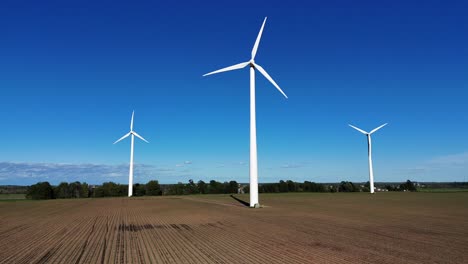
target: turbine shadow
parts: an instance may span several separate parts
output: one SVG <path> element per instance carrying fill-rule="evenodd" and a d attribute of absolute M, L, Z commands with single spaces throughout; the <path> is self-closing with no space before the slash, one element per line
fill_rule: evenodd
<path fill-rule="evenodd" d="M 243 205 L 249 207 L 250 205 L 249 203 L 238 198 L 233 195 L 231 195 L 229 196 Z"/>

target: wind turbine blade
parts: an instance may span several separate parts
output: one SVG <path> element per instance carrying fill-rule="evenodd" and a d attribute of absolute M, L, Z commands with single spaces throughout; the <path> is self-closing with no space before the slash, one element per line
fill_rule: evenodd
<path fill-rule="evenodd" d="M 114 144 L 115 144 L 129 136 L 131 133 L 132 132 L 130 132 L 126 134 L 122 137 L 113 143 Z"/>
<path fill-rule="evenodd" d="M 241 63 L 224 68 L 202 75 L 205 76 L 210 75 L 218 73 L 223 72 L 234 70 L 241 69 L 247 66 L 251 62 L 245 62 Z"/>
<path fill-rule="evenodd" d="M 259 65 L 254 63 L 254 67 L 261 73 L 265 76 L 265 78 L 269 80 L 285 97 L 285 98 L 289 98 L 287 96 L 281 89 L 278 85 L 264 69 Z"/>
<path fill-rule="evenodd" d="M 144 141 L 148 143 L 150 143 L 148 141 L 141 136 L 135 132 L 133 131 L 132 133 L 139 138 Z"/>
<path fill-rule="evenodd" d="M 134 116 L 134 112 L 133 110 L 132 115 L 130 127 L 130 131 L 134 130 L 133 129 L 133 124 Z"/>
<path fill-rule="evenodd" d="M 367 135 L 368 133 L 365 131 L 350 124 L 349 125 L 349 126 L 357 130 L 362 133 Z"/>
<path fill-rule="evenodd" d="M 267 18 L 266 16 L 260 30 L 255 43 L 251 53 L 251 60 L 255 60 L 254 59 L 256 55 L 257 51 L 260 41 L 264 27 L 264 26 L 266 22 Z"/>
<path fill-rule="evenodd" d="M 386 123 L 376 128 L 369 133 L 371 134 L 375 132 L 388 124 L 389 123 Z"/>

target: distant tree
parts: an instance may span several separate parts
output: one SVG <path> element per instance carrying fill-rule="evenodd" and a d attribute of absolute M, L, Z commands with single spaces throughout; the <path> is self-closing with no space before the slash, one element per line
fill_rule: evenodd
<path fill-rule="evenodd" d="M 179 183 L 170 186 L 168 192 L 168 194 L 173 195 L 182 195 L 187 194 L 186 189 L 186 185 L 181 182 L 177 182 Z"/>
<path fill-rule="evenodd" d="M 339 192 L 355 192 L 359 191 L 359 188 L 355 186 L 352 182 L 346 181 L 342 181 L 339 186 L 338 188 Z"/>
<path fill-rule="evenodd" d="M 235 181 L 230 181 L 227 186 L 226 193 L 236 193 L 238 192 L 239 184 Z"/>
<path fill-rule="evenodd" d="M 279 191 L 279 184 L 277 183 L 267 183 L 263 184 L 260 184 L 259 187 L 259 193 L 278 193 Z"/>
<path fill-rule="evenodd" d="M 70 198 L 81 198 L 80 193 L 82 186 L 81 188 L 81 183 L 78 181 L 77 181 L 69 184 L 69 188 Z"/>
<path fill-rule="evenodd" d="M 88 184 L 84 182 L 85 183 L 81 184 L 80 194 L 80 198 L 88 198 L 90 193 L 89 189 L 89 185 Z"/>
<path fill-rule="evenodd" d="M 38 183 L 30 186 L 27 191 L 26 196 L 26 198 L 31 199 L 52 199 L 54 198 L 53 189 L 49 182 L 40 182 Z"/>
<path fill-rule="evenodd" d="M 408 180 L 406 182 L 400 185 L 400 188 L 401 190 L 412 191 L 412 192 L 417 191 L 416 187 L 412 181 Z"/>
<path fill-rule="evenodd" d="M 62 199 L 67 198 L 71 198 L 70 186 L 69 185 L 67 182 L 61 182 L 58 186 L 54 188 L 54 194 L 55 198 Z"/>
<path fill-rule="evenodd" d="M 208 186 L 204 181 L 200 180 L 199 180 L 197 184 L 197 187 L 200 193 L 202 194 L 206 194 L 208 191 Z"/>
<path fill-rule="evenodd" d="M 122 185 L 112 182 L 105 182 L 100 186 L 96 188 L 95 187 L 94 193 L 95 197 L 110 197 L 123 196 L 127 196 L 128 194 L 128 186 L 126 185 Z"/>
<path fill-rule="evenodd" d="M 160 185 L 158 181 L 156 180 L 150 180 L 146 185 L 146 195 L 153 196 L 157 196 L 162 195 L 162 193 Z"/>
<path fill-rule="evenodd" d="M 146 193 L 146 186 L 143 184 L 136 183 L 135 185 L 134 183 L 133 190 L 134 196 L 144 196 Z"/>
<path fill-rule="evenodd" d="M 362 192 L 370 192 L 370 183 L 368 180 L 363 186 L 361 189 Z"/>
<path fill-rule="evenodd" d="M 195 184 L 192 178 L 191 180 L 190 178 L 189 183 L 186 187 L 186 191 L 183 193 L 192 194 L 196 194 L 200 193 L 198 189 L 198 187 L 196 183 Z"/>
<path fill-rule="evenodd" d="M 324 185 L 320 184 L 318 184 L 314 182 L 305 181 L 303 185 L 303 191 L 310 192 L 323 192 L 327 191 Z"/>
<path fill-rule="evenodd" d="M 209 184 L 209 193 L 212 194 L 220 194 L 224 192 L 224 188 L 223 184 L 214 180 L 211 180 Z"/>
<path fill-rule="evenodd" d="M 287 185 L 288 192 L 296 192 L 297 190 L 297 188 L 296 183 L 290 180 L 288 180 L 286 181 Z"/>
<path fill-rule="evenodd" d="M 288 189 L 288 185 L 285 181 L 281 180 L 280 179 L 279 186 L 279 192 L 288 192 L 289 188 Z"/>

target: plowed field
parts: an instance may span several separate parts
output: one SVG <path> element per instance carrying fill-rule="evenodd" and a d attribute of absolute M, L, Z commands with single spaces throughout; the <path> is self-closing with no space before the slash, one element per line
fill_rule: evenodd
<path fill-rule="evenodd" d="M 266 207 L 258 209 L 250 209 L 228 195 L 91 199 L 0 202 L 0 263 L 468 263 L 468 193 L 411 193 L 341 194 L 260 194 L 260 201 Z M 249 196 L 236 196 L 247 202 Z"/>

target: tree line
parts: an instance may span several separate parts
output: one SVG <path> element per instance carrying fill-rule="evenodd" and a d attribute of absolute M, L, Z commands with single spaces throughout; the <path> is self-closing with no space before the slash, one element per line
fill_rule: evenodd
<path fill-rule="evenodd" d="M 102 197 L 109 197 L 128 196 L 128 185 L 111 182 L 106 182 L 99 186 L 91 186 L 86 183 L 81 183 L 77 181 L 72 183 L 62 182 L 57 186 L 53 186 L 48 182 L 42 182 L 32 185 L 27 188 L 26 195 L 26 199 L 54 199 L 77 198 Z M 152 180 L 145 184 L 134 184 L 134 196 L 155 195 L 162 195 L 160 184 L 156 180 Z"/>
<path fill-rule="evenodd" d="M 76 181 L 71 183 L 63 182 L 56 186 L 52 186 L 49 182 L 42 182 L 29 186 L 26 193 L 26 198 L 31 199 L 54 199 L 77 198 L 100 197 L 116 197 L 128 195 L 128 185 L 111 182 L 106 182 L 101 185 L 97 186 L 90 185 Z M 188 183 L 166 184 L 161 185 L 157 180 L 151 180 L 145 184 L 138 183 L 133 185 L 133 190 L 134 196 L 184 195 L 197 194 L 224 194 L 249 193 L 249 184 L 240 184 L 235 181 L 223 182 L 212 180 L 207 183 L 201 180 L 195 182 L 191 179 Z M 369 192 L 369 182 L 363 185 L 358 184 L 348 181 L 343 181 L 338 184 L 323 184 L 307 181 L 302 183 L 289 180 L 281 180 L 277 183 L 267 183 L 259 184 L 259 193 L 266 193 L 303 192 Z M 408 180 L 400 185 L 388 185 L 381 188 L 388 191 L 416 191 L 417 189 L 414 183 Z"/>

